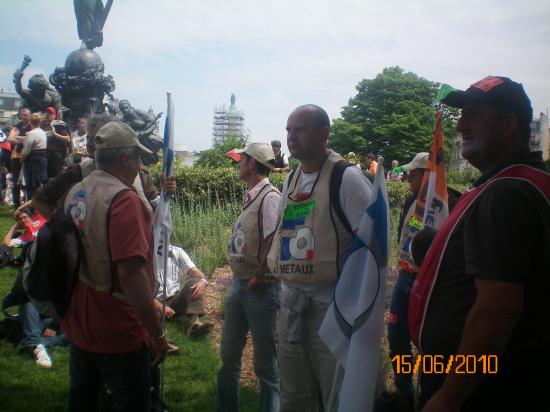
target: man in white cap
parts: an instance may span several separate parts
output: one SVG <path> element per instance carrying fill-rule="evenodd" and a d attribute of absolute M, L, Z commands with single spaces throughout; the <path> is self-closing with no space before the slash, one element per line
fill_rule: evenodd
<path fill-rule="evenodd" d="M 277 302 L 277 283 L 265 279 L 266 272 L 265 257 L 270 247 L 277 224 L 280 193 L 269 181 L 268 177 L 274 166 L 274 154 L 270 145 L 266 143 L 249 143 L 245 148 L 231 151 L 225 154 L 239 164 L 240 178 L 246 183 L 247 189 L 241 213 L 235 225 L 228 245 L 229 263 L 234 274 L 233 283 L 225 301 L 224 314 L 224 323 L 221 341 L 221 353 L 222 365 L 217 378 L 216 411 L 234 412 L 239 410 L 239 385 L 242 353 L 246 342 L 246 337 L 250 329 L 254 350 L 254 369 L 260 383 L 260 410 L 264 412 L 279 412 L 280 396 L 280 386 L 275 337 Z"/>
<path fill-rule="evenodd" d="M 417 269 L 411 256 L 410 247 L 412 239 L 421 226 L 422 222 L 418 222 L 414 214 L 417 199 L 422 183 L 424 172 L 428 165 L 429 152 L 422 152 L 417 154 L 411 162 L 400 167 L 396 167 L 391 171 L 397 174 L 408 173 L 408 180 L 410 187 L 410 194 L 406 199 L 401 211 L 398 229 L 398 246 L 399 274 L 394 286 L 388 322 L 388 337 L 391 360 L 397 355 L 402 357 L 407 355 L 412 358 L 411 345 L 411 340 L 408 329 L 408 297 L 414 281 Z M 395 362 L 393 362 L 394 372 L 394 381 L 399 397 L 410 406 L 412 411 L 414 403 L 414 392 L 411 374 L 398 373 Z"/>
<path fill-rule="evenodd" d="M 71 342 L 70 363 L 70 388 L 69 411 L 94 410 L 98 400 L 98 389 L 103 382 L 111 392 L 111 400 L 120 410 L 149 411 L 151 350 L 153 354 L 153 366 L 163 361 L 169 345 L 154 306 L 154 298 L 157 286 L 153 266 L 153 244 L 150 213 L 132 186 L 139 169 L 141 152 L 150 153 L 148 149 L 141 145 L 135 132 L 128 126 L 120 122 L 110 122 L 99 129 L 94 140 L 96 149 L 95 158 L 97 169 L 70 190 L 65 199 L 64 210 L 79 230 L 83 249 L 78 281 L 74 289 L 67 312 L 62 321 L 62 327 Z"/>

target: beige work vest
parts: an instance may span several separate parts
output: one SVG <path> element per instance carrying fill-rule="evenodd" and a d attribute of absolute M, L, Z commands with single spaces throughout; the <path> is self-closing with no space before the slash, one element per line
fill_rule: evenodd
<path fill-rule="evenodd" d="M 320 170 L 319 174 L 310 194 L 306 199 L 296 200 L 296 189 L 302 170 L 299 165 L 288 187 L 286 198 L 280 199 L 283 203 L 283 213 L 270 250 L 267 261 L 269 269 L 275 277 L 292 282 L 306 284 L 315 284 L 336 281 L 350 250 L 353 238 L 351 234 L 347 232 L 331 205 L 329 193 L 330 181 L 334 165 L 343 158 L 332 150 Z"/>
<path fill-rule="evenodd" d="M 266 184 L 253 199 L 244 205 L 240 215 L 233 229 L 228 245 L 228 256 L 229 264 L 235 277 L 246 279 L 251 278 L 260 265 L 259 253 L 261 244 L 264 238 L 261 211 L 264 198 L 269 193 L 274 191 L 279 192 L 275 187 L 270 184 Z"/>
<path fill-rule="evenodd" d="M 122 191 L 132 189 L 121 181 L 104 170 L 95 170 L 80 182 L 74 185 L 65 198 L 64 210 L 72 219 L 79 231 L 83 248 L 83 253 L 79 275 L 79 280 L 96 290 L 108 293 L 112 293 L 112 263 L 110 258 L 108 226 L 108 219 L 111 203 L 115 196 Z"/>

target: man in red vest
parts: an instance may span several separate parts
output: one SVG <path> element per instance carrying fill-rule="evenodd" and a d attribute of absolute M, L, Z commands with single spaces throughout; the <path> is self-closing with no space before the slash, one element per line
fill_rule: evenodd
<path fill-rule="evenodd" d="M 550 260 L 547 253 L 550 240 L 550 175 L 546 171 L 540 152 L 530 152 L 529 145 L 532 107 L 522 85 L 504 77 L 489 76 L 473 84 L 465 91 L 453 91 L 442 101 L 447 105 L 463 109 L 456 128 L 462 135 L 462 156 L 482 173 L 472 190 L 463 195 L 437 234 L 419 270 L 409 301 L 409 325 L 413 339 L 423 357 L 422 368 L 436 361 L 444 367 L 422 375 L 420 402 L 424 412 L 439 411 L 475 411 L 550 410 L 549 398 L 545 394 L 549 361 L 547 353 L 550 346 Z"/>

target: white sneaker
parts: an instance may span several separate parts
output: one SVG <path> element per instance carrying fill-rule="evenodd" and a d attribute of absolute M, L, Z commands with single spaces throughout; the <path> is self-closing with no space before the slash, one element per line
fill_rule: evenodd
<path fill-rule="evenodd" d="M 50 358 L 44 345 L 42 344 L 37 344 L 33 349 L 33 355 L 35 359 L 36 363 L 37 366 L 41 368 L 49 368 L 52 366 L 52 362 Z"/>

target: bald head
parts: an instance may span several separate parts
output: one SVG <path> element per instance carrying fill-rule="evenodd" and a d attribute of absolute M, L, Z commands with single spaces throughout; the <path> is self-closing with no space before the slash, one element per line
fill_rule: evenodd
<path fill-rule="evenodd" d="M 317 161 L 326 157 L 326 146 L 328 138 L 330 125 L 330 121 L 325 110 L 318 106 L 311 104 L 307 104 L 296 108 L 289 116 L 287 123 L 287 145 L 292 156 L 303 162 Z"/>
<path fill-rule="evenodd" d="M 298 107 L 292 112 L 302 111 L 307 112 L 310 114 L 314 127 L 321 129 L 325 127 L 330 128 L 330 120 L 328 115 L 324 109 L 319 106 L 312 104 L 307 104 Z"/>

